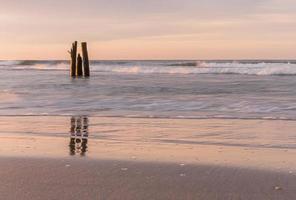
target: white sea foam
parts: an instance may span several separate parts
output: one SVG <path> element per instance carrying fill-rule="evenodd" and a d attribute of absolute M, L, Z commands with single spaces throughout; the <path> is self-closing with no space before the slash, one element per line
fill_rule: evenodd
<path fill-rule="evenodd" d="M 135 65 L 131 62 L 130 65 L 93 65 L 92 67 L 94 71 L 113 72 L 117 73 L 138 74 L 151 74 L 155 73 L 164 74 L 235 74 L 258 75 L 296 75 L 296 64 L 284 63 L 240 63 L 236 62 L 226 63 L 204 62 L 196 62 L 196 66 L 192 65 L 188 66 L 179 64 L 176 66 L 151 65 L 144 63 L 139 65 Z"/>
<path fill-rule="evenodd" d="M 239 61 L 231 62 L 210 62 L 204 61 L 188 62 L 158 61 L 130 61 L 124 62 L 107 61 L 103 62 L 95 62 L 91 64 L 92 72 L 106 72 L 128 74 L 235 74 L 258 75 L 296 75 L 296 63 L 282 62 L 238 62 Z M 0 66 L 8 69 L 21 70 L 69 70 L 69 63 L 62 61 L 23 61 L 0 61 Z"/>
<path fill-rule="evenodd" d="M 296 64 L 282 63 L 257 63 L 253 64 L 232 62 L 230 63 L 212 63 L 204 62 L 198 63 L 197 61 L 196 66 L 165 66 L 161 65 L 157 66 L 153 65 L 138 65 L 134 66 L 132 62 L 129 66 L 113 65 L 94 65 L 93 68 L 94 70 L 108 72 L 124 73 L 133 74 L 142 74 L 140 73 L 149 74 L 157 73 L 170 74 L 235 74 L 258 75 L 296 75 Z"/>
<path fill-rule="evenodd" d="M 7 66 L 12 66 L 17 65 L 21 63 L 20 61 L 0 61 L 0 67 Z"/>

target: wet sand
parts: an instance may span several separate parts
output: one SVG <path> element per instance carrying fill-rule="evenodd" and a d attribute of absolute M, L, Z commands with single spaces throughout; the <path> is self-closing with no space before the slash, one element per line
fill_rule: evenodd
<path fill-rule="evenodd" d="M 296 128 L 296 122 L 292 121 L 268 120 L 214 120 L 149 119 L 94 117 L 22 117 L 0 117 L 0 178 L 0 194 L 3 199 L 153 199 L 282 199 L 294 199 L 296 195 L 296 145 L 293 139 Z"/>

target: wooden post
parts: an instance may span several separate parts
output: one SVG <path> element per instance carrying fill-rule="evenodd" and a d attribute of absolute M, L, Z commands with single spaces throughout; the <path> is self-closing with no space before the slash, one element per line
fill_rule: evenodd
<path fill-rule="evenodd" d="M 81 76 L 83 76 L 82 62 L 82 58 L 81 58 L 80 54 L 78 54 L 77 61 L 77 71 L 76 75 L 80 77 Z"/>
<path fill-rule="evenodd" d="M 76 59 L 77 55 L 77 41 L 76 41 L 72 44 L 72 48 L 70 52 L 69 52 L 71 56 L 71 62 L 70 75 L 73 77 L 77 76 L 76 75 L 76 61 L 77 57 Z"/>
<path fill-rule="evenodd" d="M 85 42 L 83 42 L 81 43 L 82 47 L 83 62 L 84 70 L 84 75 L 85 77 L 89 77 L 90 76 L 89 61 L 87 46 L 87 43 Z"/>

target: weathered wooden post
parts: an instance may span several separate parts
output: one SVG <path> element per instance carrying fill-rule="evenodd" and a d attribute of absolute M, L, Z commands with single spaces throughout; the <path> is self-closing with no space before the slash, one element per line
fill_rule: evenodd
<path fill-rule="evenodd" d="M 76 61 L 77 57 L 76 59 L 77 55 L 77 41 L 76 41 L 72 44 L 72 48 L 70 52 L 69 50 L 69 52 L 71 56 L 71 62 L 70 75 L 73 77 L 77 76 L 76 75 Z"/>
<path fill-rule="evenodd" d="M 82 61 L 82 56 L 81 58 L 80 54 L 78 54 L 77 61 L 77 71 L 76 75 L 79 77 L 83 76 Z"/>
<path fill-rule="evenodd" d="M 84 75 L 85 77 L 89 77 L 90 76 L 89 61 L 87 46 L 87 43 L 85 42 L 83 42 L 81 43 L 82 47 L 82 51 L 83 61 L 84 71 Z"/>

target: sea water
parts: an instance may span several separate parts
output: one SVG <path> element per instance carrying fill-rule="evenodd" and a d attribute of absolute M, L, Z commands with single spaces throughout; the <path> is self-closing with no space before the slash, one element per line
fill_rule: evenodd
<path fill-rule="evenodd" d="M 279 119 L 296 120 L 296 61 L 247 60 L 233 61 L 229 60 L 219 61 L 191 61 L 92 61 L 91 66 L 91 78 L 70 78 L 69 73 L 70 64 L 66 61 L 0 61 L 0 115 L 4 116 L 11 115 L 23 116 L 30 115 L 48 115 L 53 116 L 70 115 L 136 117 L 167 118 L 220 118 L 243 119 Z"/>

